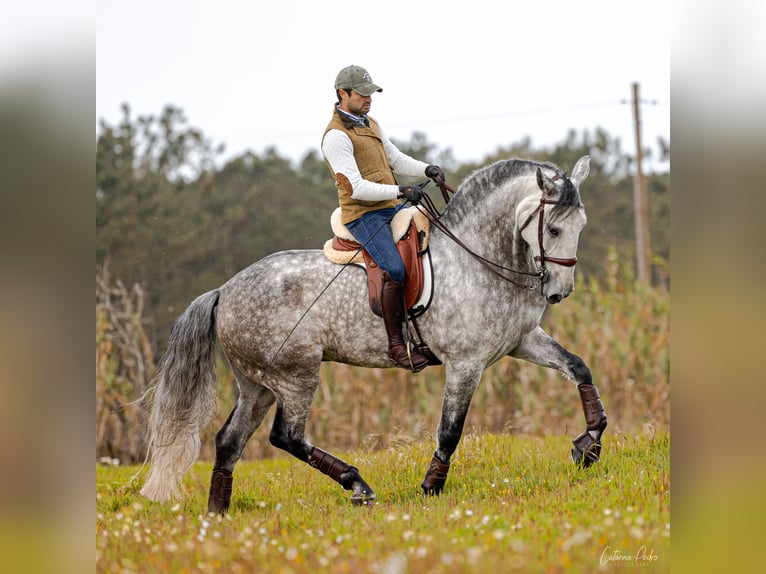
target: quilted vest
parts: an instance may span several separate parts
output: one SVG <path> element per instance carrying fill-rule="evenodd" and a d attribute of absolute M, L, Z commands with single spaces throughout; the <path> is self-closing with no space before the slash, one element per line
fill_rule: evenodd
<path fill-rule="evenodd" d="M 335 110 L 332 118 L 324 132 L 323 137 L 330 129 L 338 129 L 347 134 L 353 145 L 355 159 L 361 175 L 363 179 L 377 183 L 397 185 L 393 171 L 386 158 L 379 127 L 376 121 L 368 116 L 369 127 L 356 125 L 344 124 L 339 112 Z M 379 201 L 368 201 L 358 200 L 351 197 L 351 191 L 347 178 L 340 178 L 333 170 L 331 165 L 327 162 L 328 167 L 334 178 L 338 194 L 344 224 L 354 221 L 366 213 L 398 205 L 399 199 L 394 199 Z"/>

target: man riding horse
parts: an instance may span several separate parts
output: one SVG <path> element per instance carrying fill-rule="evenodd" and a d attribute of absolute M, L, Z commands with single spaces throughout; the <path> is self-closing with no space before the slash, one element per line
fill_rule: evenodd
<path fill-rule="evenodd" d="M 321 147 L 323 155 L 335 180 L 344 224 L 383 271 L 381 298 L 382 313 L 389 344 L 389 355 L 399 366 L 416 372 L 422 370 L 429 362 L 428 358 L 417 352 L 409 352 L 403 338 L 402 323 L 406 310 L 403 292 L 405 266 L 397 250 L 390 228 L 387 224 L 396 212 L 405 206 L 401 198 L 416 205 L 423 195 L 420 186 L 398 186 L 395 174 L 415 177 L 424 175 L 435 180 L 445 180 L 441 168 L 415 159 L 400 151 L 383 132 L 377 122 L 369 115 L 373 93 L 383 91 L 372 80 L 368 72 L 360 66 L 350 65 L 338 72 L 335 82 L 337 100 L 331 120 L 324 131 Z"/>

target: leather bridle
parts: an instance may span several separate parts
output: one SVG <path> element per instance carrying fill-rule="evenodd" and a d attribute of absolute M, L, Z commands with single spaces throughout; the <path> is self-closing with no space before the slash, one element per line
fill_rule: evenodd
<path fill-rule="evenodd" d="M 543 244 L 543 222 L 545 205 L 555 205 L 557 202 L 553 200 L 549 200 L 541 198 L 539 205 L 530 215 L 524 223 L 519 228 L 520 233 L 528 226 L 535 214 L 539 212 L 538 227 L 538 239 L 540 255 L 534 257 L 535 261 L 540 261 L 543 268 L 546 261 L 568 267 L 574 266 L 577 262 L 577 257 L 567 258 L 559 258 L 546 256 Z"/>
<path fill-rule="evenodd" d="M 532 211 L 525 221 L 519 228 L 520 233 L 531 223 L 535 215 L 538 215 L 538 242 L 540 255 L 534 257 L 535 261 L 539 263 L 538 269 L 534 272 L 511 269 L 489 260 L 476 253 L 455 236 L 439 219 L 440 215 L 438 211 L 430 198 L 424 194 L 421 201 L 421 210 L 436 228 L 441 231 L 491 272 L 506 281 L 518 287 L 533 289 L 538 285 L 531 285 L 517 281 L 500 272 L 500 270 L 507 272 L 534 277 L 538 279 L 541 291 L 548 275 L 547 262 L 568 267 L 576 265 L 577 257 L 567 258 L 550 257 L 545 254 L 543 243 L 544 217 L 545 205 L 555 205 L 557 201 L 541 198 L 538 207 Z M 441 180 L 435 179 L 436 183 L 439 187 L 447 204 L 450 198 L 449 193 L 455 194 L 454 190 Z M 559 173 L 554 178 L 558 177 Z"/>

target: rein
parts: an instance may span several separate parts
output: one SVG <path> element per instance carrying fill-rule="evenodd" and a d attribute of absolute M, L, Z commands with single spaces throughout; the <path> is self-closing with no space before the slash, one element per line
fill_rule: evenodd
<path fill-rule="evenodd" d="M 540 255 L 533 258 L 541 263 L 538 270 L 533 272 L 508 268 L 485 258 L 471 249 L 440 221 L 440 214 L 430 197 L 424 194 L 421 201 L 420 211 L 427 217 L 432 224 L 481 264 L 488 270 L 500 278 L 518 287 L 528 289 L 533 289 L 538 285 L 530 285 L 518 281 L 500 272 L 503 271 L 537 278 L 542 292 L 542 287 L 546 280 L 548 272 L 545 263 L 548 262 L 569 267 L 574 266 L 577 262 L 577 258 L 559 258 L 546 256 L 543 245 L 544 210 L 546 204 L 556 204 L 556 201 L 541 198 L 538 206 L 529 216 L 523 225 L 519 227 L 519 232 L 523 231 L 530 223 L 535 215 L 539 214 L 538 223 L 538 240 Z M 449 193 L 453 194 L 456 192 L 444 182 L 439 180 L 434 180 L 438 186 L 446 203 L 450 200 Z"/>

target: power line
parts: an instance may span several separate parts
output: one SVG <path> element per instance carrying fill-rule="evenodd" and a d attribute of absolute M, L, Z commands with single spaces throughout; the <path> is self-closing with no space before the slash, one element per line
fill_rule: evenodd
<path fill-rule="evenodd" d="M 595 102 L 566 106 L 561 106 L 541 108 L 535 108 L 523 110 L 516 110 L 499 113 L 484 115 L 469 116 L 446 118 L 436 118 L 432 119 L 418 120 L 418 125 L 458 123 L 466 122 L 497 120 L 507 118 L 540 115 L 544 115 L 554 113 L 599 109 L 611 107 L 622 104 L 624 101 L 616 101 L 611 101 Z M 411 125 L 412 122 L 403 123 L 391 123 L 391 127 L 405 127 Z"/>

